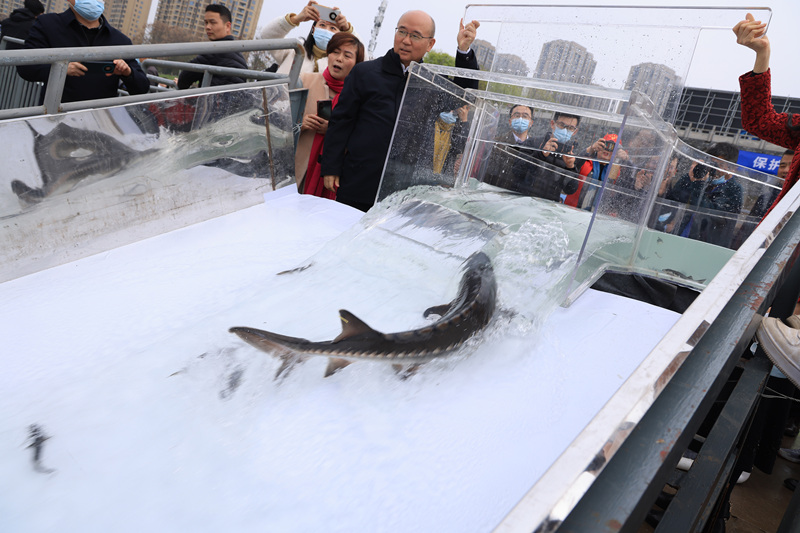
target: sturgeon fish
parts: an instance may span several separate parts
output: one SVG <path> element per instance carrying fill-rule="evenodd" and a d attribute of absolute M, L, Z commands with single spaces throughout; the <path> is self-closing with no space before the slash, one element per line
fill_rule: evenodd
<path fill-rule="evenodd" d="M 38 203 L 48 196 L 69 190 L 87 176 L 109 176 L 123 169 L 133 160 L 152 154 L 156 149 L 140 151 L 135 150 L 105 133 L 72 127 L 60 122 L 51 132 L 43 135 L 28 125 L 34 136 L 34 155 L 39 167 L 43 184 L 41 188 L 34 188 L 19 180 L 12 180 L 11 185 L 12 191 L 26 204 Z"/>
<path fill-rule="evenodd" d="M 439 320 L 422 328 L 395 333 L 383 333 L 373 329 L 360 319 L 346 310 L 339 310 L 343 332 L 333 340 L 316 342 L 248 327 L 234 327 L 229 330 L 251 345 L 263 351 L 273 353 L 282 359 L 283 364 L 276 374 L 276 378 L 304 359 L 303 354 L 322 356 L 330 358 L 325 377 L 356 360 L 377 360 L 392 363 L 397 369 L 407 365 L 417 365 L 453 351 L 488 324 L 494 313 L 496 301 L 496 282 L 491 262 L 485 253 L 477 252 L 467 259 L 457 295 L 451 303 L 428 308 L 423 316 L 440 315 Z"/>

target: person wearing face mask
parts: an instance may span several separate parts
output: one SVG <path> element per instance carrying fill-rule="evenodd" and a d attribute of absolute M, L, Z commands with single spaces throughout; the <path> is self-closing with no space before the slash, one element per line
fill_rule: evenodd
<path fill-rule="evenodd" d="M 528 149 L 533 157 L 549 165 L 533 164 L 524 160 L 517 162 L 514 172 L 523 186 L 522 191 L 533 196 L 559 202 L 565 197 L 576 192 L 580 183 L 577 175 L 578 169 L 574 155 L 575 144 L 572 139 L 578 128 L 580 121 L 578 116 L 560 112 L 556 112 L 550 122 L 550 129 L 543 134 L 535 137 L 531 136 L 521 145 Z"/>
<path fill-rule="evenodd" d="M 666 199 L 685 204 L 688 208 L 677 228 L 676 234 L 686 237 L 723 246 L 730 246 L 736 219 L 722 214 L 727 213 L 738 215 L 742 209 L 743 191 L 738 179 L 729 172 L 698 163 L 690 172 L 682 176 L 666 194 Z M 712 145 L 706 150 L 707 154 L 734 164 L 738 158 L 738 150 L 733 144 L 721 142 Z"/>
<path fill-rule="evenodd" d="M 433 172 L 437 174 L 448 173 L 457 173 L 469 128 L 469 103 L 455 109 L 441 112 L 434 121 L 434 133 L 433 142 L 434 146 L 433 157 Z"/>
<path fill-rule="evenodd" d="M 305 40 L 304 47 L 306 51 L 300 73 L 321 73 L 325 71 L 328 63 L 326 50 L 329 41 L 335 33 L 344 32 L 354 34 L 353 27 L 346 18 L 344 14 L 339 14 L 334 21 L 321 19 L 320 13 L 315 6 L 320 5 L 312 0 L 298 13 L 288 13 L 269 22 L 263 29 L 260 35 L 261 39 L 284 39 L 288 33 L 305 21 L 313 21 L 312 26 Z M 285 74 L 289 72 L 295 55 L 293 50 L 274 50 L 269 53 L 280 64 L 276 72 Z"/>
<path fill-rule="evenodd" d="M 308 73 L 301 74 L 302 85 L 309 90 L 301 131 L 296 150 L 295 167 L 298 189 L 304 193 L 335 200 L 335 192 L 324 189 L 324 184 L 320 174 L 319 160 L 324 147 L 324 141 L 328 128 L 329 118 L 317 114 L 319 101 L 331 101 L 330 112 L 335 108 L 346 79 L 353 67 L 365 59 L 365 46 L 352 34 L 339 32 L 332 37 L 327 46 L 328 67 L 322 74 Z"/>
<path fill-rule="evenodd" d="M 523 105 L 515 105 L 509 111 L 508 123 L 509 129 L 496 137 L 494 146 L 490 155 L 484 180 L 486 183 L 511 190 L 517 190 L 519 185 L 516 176 L 519 171 L 515 168 L 521 156 L 520 148 L 528 139 L 528 133 L 533 121 L 534 112 L 533 108 Z"/>
<path fill-rule="evenodd" d="M 210 4 L 205 7 L 204 24 L 206 34 L 210 41 L 227 41 L 234 40 L 231 30 L 231 24 L 232 18 L 230 10 L 225 6 L 220 4 Z M 189 62 L 202 65 L 212 65 L 222 67 L 248 69 L 246 60 L 240 52 L 228 52 L 213 54 L 201 54 Z M 203 78 L 204 72 L 180 71 L 177 83 L 179 89 L 189 88 L 194 82 L 200 82 Z M 223 75 L 212 75 L 210 85 L 215 86 L 230 84 L 243 83 L 244 79 L 237 76 Z"/>
<path fill-rule="evenodd" d="M 104 3 L 99 0 L 68 0 L 69 6 L 67 10 L 61 13 L 40 15 L 32 26 L 25 43 L 24 49 L 34 49 L 128 45 L 132 44 L 130 39 L 121 32 L 111 26 L 103 15 Z M 62 102 L 71 102 L 115 97 L 121 82 L 130 94 L 143 94 L 149 91 L 149 81 L 136 59 L 115 59 L 113 72 L 105 74 L 88 73 L 86 66 L 79 62 L 69 62 L 62 98 Z M 50 71 L 50 65 L 17 65 L 17 71 L 23 79 L 47 83 Z M 42 91 L 42 101 L 46 92 Z"/>

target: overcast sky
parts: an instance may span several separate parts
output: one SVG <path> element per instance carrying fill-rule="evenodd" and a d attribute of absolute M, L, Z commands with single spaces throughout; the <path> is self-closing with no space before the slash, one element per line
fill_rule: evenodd
<path fill-rule="evenodd" d="M 771 61 L 774 95 L 800 97 L 800 71 L 793 60 L 794 50 L 791 43 L 796 42 L 800 19 L 798 0 L 765 0 L 761 2 L 749 0 L 702 0 L 702 6 L 729 7 L 742 6 L 740 15 L 736 14 L 735 19 L 744 17 L 747 7 L 758 5 L 772 9 L 772 16 L 768 32 L 773 50 Z M 722 90 L 738 91 L 738 76 L 752 68 L 755 53 L 736 44 L 734 34 L 728 29 L 706 31 L 698 42 L 685 85 Z M 402 13 L 411 9 L 424 9 L 433 16 L 437 24 L 435 49 L 454 54 L 459 20 L 464 14 L 467 3 L 457 0 L 436 0 L 429 2 L 412 2 L 397 0 L 388 0 L 384 20 L 378 37 L 375 55 L 379 56 L 392 47 L 394 26 Z M 380 0 L 335 0 L 366 45 L 369 41 Z M 600 0 L 593 2 L 582 0 L 553 0 L 546 4 L 569 6 L 590 5 L 643 6 L 663 6 L 668 4 L 667 0 Z M 268 1 L 264 2 L 258 25 L 262 26 L 272 19 L 290 11 L 297 12 L 307 3 L 299 0 L 282 3 Z M 591 24 L 592 20 L 581 20 L 579 12 L 572 9 L 576 22 L 575 31 L 561 38 L 576 41 L 591 49 L 590 44 L 580 42 L 587 31 L 579 26 L 582 22 Z M 305 37 L 310 26 L 307 21 L 288 35 Z M 598 61 L 597 77 L 603 73 L 604 57 L 595 57 Z M 724 20 L 716 22 L 727 27 L 737 21 Z M 154 1 L 150 16 L 151 21 L 155 14 L 156 3 Z M 504 4 L 523 4 L 511 1 Z M 499 4 L 499 2 L 485 2 L 489 4 Z"/>
<path fill-rule="evenodd" d="M 722 7 L 761 5 L 772 9 L 772 17 L 768 34 L 772 43 L 773 93 L 777 95 L 800 96 L 800 71 L 790 61 L 795 51 L 791 43 L 796 42 L 797 32 L 800 27 L 800 8 L 795 0 L 767 0 L 761 3 L 750 0 L 703 0 L 702 5 Z M 738 91 L 738 76 L 753 67 L 754 53 L 736 44 L 734 34 L 728 29 L 706 33 L 698 44 L 686 85 L 717 89 Z M 395 0 L 388 0 L 384 21 L 378 38 L 375 55 L 379 56 L 392 47 L 393 29 L 401 14 L 409 9 L 424 9 L 433 16 L 437 24 L 436 42 L 434 49 L 454 54 L 459 20 L 465 12 L 466 3 L 456 0 L 439 0 L 417 3 Z M 336 0 L 337 5 L 353 24 L 363 41 L 368 44 L 380 0 Z M 285 3 L 265 2 L 259 21 L 259 27 L 289 11 L 298 12 L 306 3 L 296 0 L 296 5 Z M 551 5 L 640 5 L 663 6 L 669 4 L 664 0 L 657 2 L 650 0 L 618 0 L 591 2 L 584 1 L 555 0 L 547 3 Z M 289 36 L 304 36 L 308 33 L 310 23 L 304 23 Z M 581 31 L 577 26 L 575 34 L 563 36 L 569 40 L 581 41 Z M 518 4 L 523 2 L 502 2 L 508 4 Z M 746 11 L 743 7 L 741 13 L 742 19 Z"/>

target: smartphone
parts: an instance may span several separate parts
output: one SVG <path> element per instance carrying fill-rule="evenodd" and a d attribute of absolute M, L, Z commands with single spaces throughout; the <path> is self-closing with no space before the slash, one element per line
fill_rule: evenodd
<path fill-rule="evenodd" d="M 331 8 L 317 4 L 313 6 L 318 10 L 320 15 L 320 19 L 326 21 L 335 22 L 341 13 L 338 9 L 335 10 Z"/>
<path fill-rule="evenodd" d="M 81 62 L 87 69 L 86 73 L 99 74 L 109 74 L 113 73 L 115 69 L 115 65 L 113 61 L 83 61 Z"/>
<path fill-rule="evenodd" d="M 332 100 L 328 99 L 329 100 L 317 100 L 317 115 L 321 118 L 325 120 L 330 120 L 332 112 Z"/>

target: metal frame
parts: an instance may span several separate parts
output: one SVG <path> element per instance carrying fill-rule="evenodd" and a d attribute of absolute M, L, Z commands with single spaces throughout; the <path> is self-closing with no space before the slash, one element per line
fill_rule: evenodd
<path fill-rule="evenodd" d="M 773 316 L 788 316 L 787 308 L 796 302 L 800 279 L 800 264 L 796 261 L 800 250 L 800 215 L 791 214 L 785 225 L 716 319 L 711 324 L 678 371 L 563 523 L 540 531 L 637 531 L 656 498 L 742 354 L 749 345 L 762 316 L 774 301 Z M 699 468 L 688 481 L 690 488 L 678 501 L 695 503 L 695 509 L 688 513 L 681 513 L 682 503 L 678 504 L 673 512 L 665 514 L 663 531 L 699 531 L 710 517 L 710 511 L 728 480 L 733 468 L 732 460 L 715 456 L 716 465 L 702 465 L 702 454 L 697 463 Z M 759 389 L 771 365 L 760 355 L 746 364 L 742 379 L 751 392 Z M 740 397 L 725 408 L 739 417 L 740 426 L 730 431 L 728 437 L 737 440 L 748 423 L 748 414 L 753 412 L 753 401 L 740 391 Z M 713 448 L 731 451 L 735 442 L 726 442 L 722 431 L 709 435 Z M 718 455 L 712 448 L 706 455 Z M 775 298 L 780 292 L 783 302 Z"/>
<path fill-rule="evenodd" d="M 43 105 L 0 111 L 0 119 L 19 118 L 44 114 L 59 113 L 74 110 L 160 99 L 164 98 L 163 94 L 155 93 L 126 97 L 121 101 L 117 98 L 68 103 L 61 102 L 68 63 L 72 61 L 96 60 L 111 60 L 119 58 L 144 57 L 158 57 L 182 55 L 276 50 L 281 49 L 292 49 L 296 53 L 288 77 L 277 75 L 265 76 L 269 73 L 258 73 L 259 77 L 272 78 L 256 83 L 255 87 L 289 82 L 289 89 L 299 88 L 299 75 L 305 51 L 300 39 L 261 40 L 225 41 L 197 43 L 178 43 L 147 45 L 113 46 L 103 47 L 15 50 L 5 51 L 0 58 L 0 66 L 10 66 L 40 64 L 50 64 L 51 68 Z M 207 69 L 213 74 L 217 67 Z M 210 89 L 203 88 L 203 94 Z M 236 87 L 248 86 L 243 84 Z"/>

